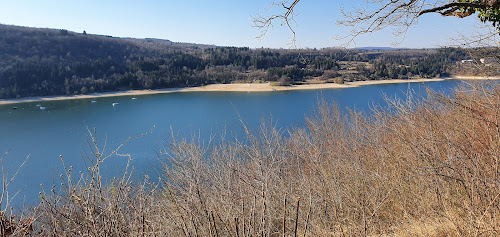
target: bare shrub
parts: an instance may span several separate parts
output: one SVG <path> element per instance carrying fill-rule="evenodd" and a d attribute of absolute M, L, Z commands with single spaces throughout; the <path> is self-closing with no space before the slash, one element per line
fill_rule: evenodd
<path fill-rule="evenodd" d="M 73 166 L 67 167 L 61 155 L 61 160 L 65 172 L 59 176 L 60 185 L 53 184 L 48 193 L 44 189 L 40 194 L 41 203 L 35 210 L 37 220 L 36 233 L 41 235 L 56 236 L 121 236 L 128 235 L 134 236 L 158 234 L 161 227 L 163 213 L 157 201 L 160 200 L 158 190 L 158 184 L 153 184 L 147 176 L 142 183 L 134 184 L 131 180 L 133 169 L 129 167 L 129 162 L 121 177 L 116 177 L 107 182 L 101 171 L 102 162 L 113 156 L 122 156 L 128 158 L 130 163 L 130 155 L 119 153 L 119 149 L 127 142 L 135 138 L 130 138 L 116 149 L 106 155 L 105 148 L 99 146 L 96 132 L 92 133 L 90 129 L 87 141 L 88 146 L 84 153 L 84 159 L 90 164 L 86 172 L 82 172 L 78 175 L 73 175 Z"/>
<path fill-rule="evenodd" d="M 29 235 L 33 230 L 33 217 L 30 212 L 24 213 L 28 210 L 22 210 L 21 214 L 14 215 L 14 209 L 11 205 L 11 203 L 16 197 L 19 192 L 19 190 L 15 192 L 11 192 L 9 189 L 10 184 L 12 183 L 17 176 L 19 172 L 28 160 L 30 156 L 28 155 L 13 174 L 9 175 L 9 168 L 5 168 L 4 161 L 7 156 L 9 152 L 4 153 L 0 158 L 2 178 L 2 187 L 0 195 L 0 236 L 22 236 Z"/>
<path fill-rule="evenodd" d="M 498 147 L 498 114 L 500 92 L 497 86 L 477 85 L 459 88 L 452 98 L 431 92 L 426 99 L 402 101 L 390 101 L 391 109 L 377 110 L 371 118 L 354 111 L 343 115 L 338 108 L 321 102 L 315 115 L 307 119 L 307 128 L 297 128 L 286 136 L 274 127 L 263 124 L 257 135 L 249 132 L 246 141 L 230 141 L 222 139 L 218 145 L 204 148 L 193 142 L 184 141 L 173 144 L 169 152 L 164 153 L 167 157 L 168 190 L 175 196 L 181 218 L 177 227 L 181 235 L 262 235 L 266 236 L 289 235 L 375 235 L 379 234 L 418 235 L 495 235 L 498 230 Z"/>
<path fill-rule="evenodd" d="M 140 184 L 130 183 L 128 172 L 104 186 L 99 173 L 99 164 L 103 159 L 100 151 L 91 149 L 96 163 L 76 182 L 72 181 L 69 168 L 64 176 L 62 193 L 42 194 L 40 233 L 51 235 L 110 235 L 233 236 L 366 236 L 371 235 L 416 236 L 494 236 L 499 234 L 500 222 L 499 158 L 500 140 L 499 116 L 500 106 L 500 89 L 497 84 L 473 83 L 456 89 L 452 98 L 430 91 L 426 98 L 389 101 L 389 109 L 376 109 L 370 117 L 354 110 L 344 114 L 337 106 L 320 101 L 316 113 L 307 118 L 307 127 L 282 132 L 271 122 L 264 122 L 256 132 L 242 125 L 246 135 L 245 139 L 228 139 L 224 133 L 216 139 L 212 137 L 206 144 L 196 139 L 177 139 L 173 134 L 171 143 L 159 153 L 164 165 L 165 178 L 157 185 L 148 180 Z"/>

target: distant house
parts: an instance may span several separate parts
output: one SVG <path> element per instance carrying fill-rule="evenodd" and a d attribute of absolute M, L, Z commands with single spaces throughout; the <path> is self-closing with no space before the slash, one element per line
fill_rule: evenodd
<path fill-rule="evenodd" d="M 493 63 L 497 63 L 498 61 L 498 59 L 496 58 L 483 58 L 478 60 L 481 61 L 482 64 Z"/>
<path fill-rule="evenodd" d="M 499 59 L 495 58 L 481 58 L 480 61 L 481 63 L 487 65 L 485 66 L 489 66 L 494 63 L 499 63 Z"/>

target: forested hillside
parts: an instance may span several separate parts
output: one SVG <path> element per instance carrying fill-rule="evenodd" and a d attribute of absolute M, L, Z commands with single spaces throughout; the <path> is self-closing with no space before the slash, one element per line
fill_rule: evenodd
<path fill-rule="evenodd" d="M 466 54 L 460 50 L 451 48 L 419 50 L 390 50 L 378 51 L 335 49 L 251 49 L 244 47 L 221 47 L 172 42 L 167 40 L 118 38 L 50 29 L 39 29 L 4 25 L 0 25 L 0 99 L 34 96 L 86 94 L 90 93 L 134 89 L 154 89 L 172 87 L 196 86 L 216 83 L 276 81 L 283 85 L 300 82 L 311 78 L 340 83 L 344 81 L 443 76 L 450 73 L 456 62 L 467 58 Z"/>

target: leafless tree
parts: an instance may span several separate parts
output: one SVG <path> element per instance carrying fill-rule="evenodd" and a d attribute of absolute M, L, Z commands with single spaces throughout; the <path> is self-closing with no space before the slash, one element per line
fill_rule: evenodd
<path fill-rule="evenodd" d="M 476 12 L 480 12 L 487 15 L 480 19 L 485 22 L 492 22 L 494 27 L 498 27 L 498 19 L 496 11 L 500 9 L 500 2 L 496 0 L 432 0 L 428 1 L 424 0 L 364 0 L 365 4 L 358 8 L 347 11 L 343 9 L 339 10 L 344 19 L 337 22 L 340 25 L 347 26 L 351 28 L 349 36 L 352 39 L 361 34 L 369 33 L 389 27 L 393 27 L 395 35 L 401 35 L 405 33 L 409 27 L 415 24 L 417 18 L 425 14 L 432 13 L 436 13 L 444 16 L 467 17 L 472 15 Z M 295 32 L 293 28 L 295 22 L 294 18 L 296 15 L 294 10 L 301 0 L 278 0 L 272 2 L 270 8 L 266 9 L 266 12 L 279 12 L 272 14 L 264 15 L 258 14 L 254 19 L 254 26 L 261 31 L 259 37 L 263 36 L 274 26 L 275 22 L 280 21 L 281 26 L 285 26 L 289 28 L 293 35 L 295 41 Z M 489 18 L 487 14 L 495 16 Z"/>

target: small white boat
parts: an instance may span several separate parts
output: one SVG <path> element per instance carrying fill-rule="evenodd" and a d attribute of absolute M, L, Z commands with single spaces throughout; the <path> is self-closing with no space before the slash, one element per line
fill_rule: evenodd
<path fill-rule="evenodd" d="M 91 103 L 97 103 L 97 101 L 93 100 L 92 99 Z"/>
<path fill-rule="evenodd" d="M 37 104 L 36 107 L 41 107 L 41 105 L 39 104 Z"/>
<path fill-rule="evenodd" d="M 132 100 L 136 100 L 138 98 L 134 97 L 133 96 Z"/>
<path fill-rule="evenodd" d="M 45 110 L 46 108 L 42 106 L 38 107 L 41 109 L 39 110 Z"/>
<path fill-rule="evenodd" d="M 112 104 L 113 108 L 114 107 L 120 103 L 115 103 L 117 102 L 113 103 Z"/>

